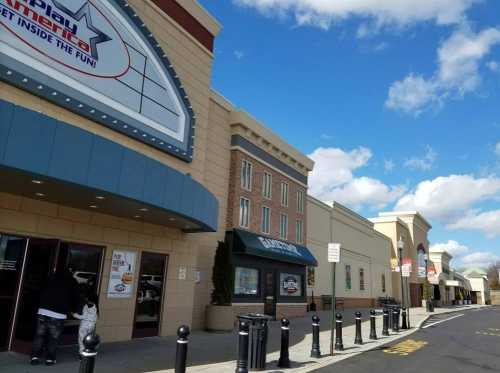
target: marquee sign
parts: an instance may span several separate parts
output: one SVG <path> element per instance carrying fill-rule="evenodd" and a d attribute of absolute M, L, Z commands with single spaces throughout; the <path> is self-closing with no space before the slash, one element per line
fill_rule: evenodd
<path fill-rule="evenodd" d="M 123 0 L 0 0 L 0 78 L 90 119 L 188 161 L 192 159 L 194 115 L 186 94 L 170 62 L 154 37 L 127 2 Z"/>

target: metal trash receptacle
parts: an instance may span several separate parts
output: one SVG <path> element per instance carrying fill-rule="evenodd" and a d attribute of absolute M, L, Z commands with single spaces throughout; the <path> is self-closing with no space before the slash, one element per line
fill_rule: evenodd
<path fill-rule="evenodd" d="M 237 316 L 239 320 L 244 320 L 248 321 L 250 326 L 249 333 L 249 341 L 248 368 L 252 371 L 260 371 L 265 370 L 266 366 L 267 345 L 268 333 L 268 321 L 272 319 L 272 317 L 266 315 L 255 313 L 249 313 Z"/>

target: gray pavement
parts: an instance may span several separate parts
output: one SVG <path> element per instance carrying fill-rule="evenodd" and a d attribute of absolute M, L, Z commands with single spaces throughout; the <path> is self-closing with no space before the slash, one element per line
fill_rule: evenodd
<path fill-rule="evenodd" d="M 500 307 L 491 307 L 474 311 L 458 312 L 445 315 L 439 315 L 432 317 L 423 324 L 423 328 L 410 336 L 358 356 L 315 371 L 319 373 L 335 372 L 356 373 L 375 373 L 390 372 L 407 373 L 436 372 L 471 373 L 483 373 L 500 372 Z"/>
<path fill-rule="evenodd" d="M 321 322 L 321 345 L 323 357 L 315 360 L 309 357 L 311 346 L 311 312 L 307 317 L 291 319 L 290 344 L 290 356 L 293 363 L 290 372 L 308 371 L 349 357 L 353 355 L 376 347 L 411 332 L 402 333 L 381 339 L 375 342 L 368 340 L 369 327 L 368 323 L 369 310 L 360 310 L 363 315 L 363 337 L 366 343 L 362 346 L 354 346 L 354 309 L 343 311 L 345 321 L 343 330 L 345 351 L 332 357 L 327 355 L 329 347 L 329 312 L 318 312 Z M 119 372 L 127 373 L 150 372 L 166 372 L 173 371 L 175 359 L 176 337 L 157 338 L 159 337 L 115 343 L 107 343 L 100 346 L 95 372 Z M 188 372 L 234 372 L 237 349 L 237 336 L 235 332 L 218 334 L 196 331 L 190 337 L 188 356 Z M 61 348 L 58 358 L 58 364 L 53 367 L 38 366 L 34 367 L 27 365 L 27 356 L 11 353 L 0 353 L 0 372 L 25 373 L 52 372 L 56 373 L 77 372 L 76 346 Z M 270 322 L 267 362 L 269 371 L 276 372 L 276 362 L 279 356 L 280 344 L 280 321 Z M 424 309 L 412 309 L 412 327 L 428 317 Z M 380 315 L 377 319 L 378 333 L 381 337 L 382 320 Z M 435 313 L 449 312 L 449 309 L 437 309 Z M 465 308 L 470 310 L 473 305 Z"/>

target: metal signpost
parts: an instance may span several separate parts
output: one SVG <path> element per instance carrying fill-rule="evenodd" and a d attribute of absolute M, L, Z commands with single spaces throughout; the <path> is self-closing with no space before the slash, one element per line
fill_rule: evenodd
<path fill-rule="evenodd" d="M 412 270 L 412 262 L 411 258 L 405 258 L 403 259 L 402 272 L 402 276 L 405 280 L 406 285 L 408 285 L 408 279 Z M 411 308 L 409 290 L 407 287 L 407 292 L 405 299 L 405 303 L 407 303 L 407 312 L 408 328 L 410 328 L 410 306 Z"/>
<path fill-rule="evenodd" d="M 330 355 L 333 355 L 334 351 L 334 340 L 335 316 L 336 311 L 335 290 L 335 277 L 336 263 L 340 262 L 340 255 L 341 245 L 337 243 L 328 243 L 328 262 L 332 263 L 331 278 L 332 293 L 331 300 L 331 332 L 330 339 L 331 337 L 330 344 Z"/>

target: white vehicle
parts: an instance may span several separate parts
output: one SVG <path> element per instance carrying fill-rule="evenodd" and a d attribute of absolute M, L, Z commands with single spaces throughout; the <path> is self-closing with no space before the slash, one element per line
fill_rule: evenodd
<path fill-rule="evenodd" d="M 73 274 L 73 276 L 78 283 L 79 284 L 87 284 L 89 281 L 90 280 L 95 278 L 96 274 L 97 273 L 91 272 L 79 271 L 75 271 Z"/>

